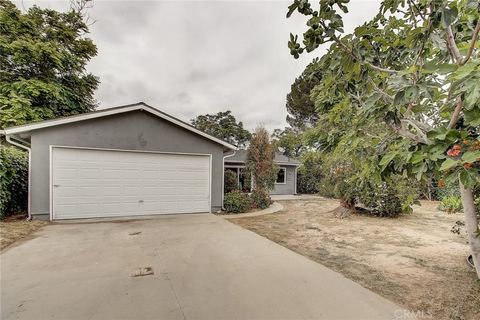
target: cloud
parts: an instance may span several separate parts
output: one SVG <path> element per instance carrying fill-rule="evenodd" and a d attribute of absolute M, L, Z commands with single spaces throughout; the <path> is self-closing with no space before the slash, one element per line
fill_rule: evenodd
<path fill-rule="evenodd" d="M 325 50 L 318 50 L 296 60 L 290 56 L 287 46 L 289 33 L 303 33 L 305 22 L 299 15 L 287 20 L 285 16 L 289 2 L 279 1 L 190 1 L 173 2 L 153 1 L 96 1 L 89 11 L 90 18 L 96 21 L 90 28 L 90 36 L 98 46 L 98 55 L 88 64 L 88 70 L 99 77 L 101 82 L 96 97 L 102 108 L 143 101 L 185 120 L 189 120 L 199 114 L 214 113 L 228 109 L 251 130 L 261 122 L 270 130 L 286 125 L 285 98 L 294 80 L 314 57 L 321 55 Z M 348 33 L 378 12 L 379 1 L 368 1 L 354 0 L 351 4 L 351 13 L 345 16 L 345 28 Z M 41 6 L 62 10 L 66 9 L 65 1 L 36 1 Z M 33 3 L 24 1 L 26 7 Z"/>

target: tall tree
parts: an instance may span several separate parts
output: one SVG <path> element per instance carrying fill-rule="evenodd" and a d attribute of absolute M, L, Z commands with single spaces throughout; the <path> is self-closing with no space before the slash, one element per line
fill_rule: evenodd
<path fill-rule="evenodd" d="M 243 128 L 243 124 L 240 120 L 238 123 L 236 119 L 232 114 L 230 110 L 229 110 L 215 114 L 200 115 L 191 120 L 191 124 L 197 128 L 211 135 L 235 145 L 239 147 L 244 147 L 251 137 L 251 135 L 249 131 Z"/>
<path fill-rule="evenodd" d="M 279 129 L 275 129 L 272 134 L 272 141 L 277 149 L 285 155 L 289 157 L 298 158 L 305 149 L 305 146 L 302 139 L 302 134 L 296 126 L 294 129 L 286 126 L 284 130 Z"/>
<path fill-rule="evenodd" d="M 467 232 L 477 274 L 480 279 L 480 241 L 479 222 L 473 199 L 473 188 L 480 184 L 480 51 L 477 44 L 480 30 L 480 4 L 478 0 L 384 0 L 379 13 L 373 20 L 356 28 L 353 34 L 344 34 L 342 17 L 339 12 L 348 13 L 348 0 L 320 0 L 315 10 L 308 0 L 294 0 L 288 10 L 287 17 L 296 11 L 308 18 L 306 31 L 303 35 L 303 44 L 299 43 L 298 36 L 290 35 L 289 48 L 295 59 L 305 51 L 313 51 L 323 44 L 331 44 L 328 52 L 323 58 L 326 63 L 321 86 L 337 91 L 336 101 L 330 101 L 328 95 L 317 90 L 316 105 L 323 104 L 329 117 L 340 119 L 340 112 L 350 112 L 357 123 L 356 129 L 376 123 L 382 123 L 388 127 L 394 138 L 387 143 L 379 142 L 382 149 L 381 155 L 371 154 L 372 160 L 377 156 L 377 172 L 387 175 L 398 173 L 419 178 L 434 174 L 439 178 L 457 182 L 461 191 Z M 359 130 L 348 130 L 347 134 L 359 138 L 366 133 Z M 346 151 L 358 148 L 352 144 Z"/>
<path fill-rule="evenodd" d="M 321 70 L 319 67 L 318 59 L 314 59 L 306 68 L 299 77 L 295 79 L 294 83 L 291 85 L 291 89 L 286 98 L 286 106 L 288 114 L 286 119 L 289 125 L 293 128 L 302 130 L 315 125 L 317 121 L 317 115 L 314 104 L 310 96 L 310 92 L 315 86 L 319 84 L 321 76 Z"/>
<path fill-rule="evenodd" d="M 278 169 L 274 162 L 275 150 L 273 143 L 271 142 L 269 132 L 263 127 L 258 127 L 253 134 L 247 150 L 246 169 L 251 175 L 253 179 L 253 186 L 256 191 L 266 191 L 271 190 L 274 186 L 275 181 L 277 177 Z"/>
<path fill-rule="evenodd" d="M 81 11 L 83 6 L 74 6 L 67 12 L 60 12 L 50 9 L 42 9 L 37 6 L 33 6 L 25 12 L 20 11 L 13 3 L 7 0 L 0 0 L 0 128 L 23 124 L 29 122 L 86 112 L 94 110 L 97 104 L 93 96 L 99 82 L 97 78 L 84 70 L 88 61 L 97 54 L 97 49 L 91 39 L 87 38 L 88 28 Z"/>

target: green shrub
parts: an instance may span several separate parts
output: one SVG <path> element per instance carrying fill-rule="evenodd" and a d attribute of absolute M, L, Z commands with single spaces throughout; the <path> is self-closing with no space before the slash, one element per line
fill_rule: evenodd
<path fill-rule="evenodd" d="M 0 149 L 0 217 L 5 217 L 12 214 L 26 211 L 28 206 L 28 154 L 14 147 L 8 146 L 2 146 Z"/>
<path fill-rule="evenodd" d="M 369 211 L 373 215 L 384 217 L 395 217 L 403 213 L 412 213 L 411 205 L 415 199 L 418 193 L 418 189 L 408 180 L 396 176 L 391 180 L 378 183 L 369 182 L 363 185 L 358 192 L 358 199 Z"/>
<path fill-rule="evenodd" d="M 239 187 L 237 183 L 237 176 L 235 172 L 231 170 L 225 170 L 224 173 L 224 192 L 227 193 L 228 193 L 234 190 L 237 190 Z"/>
<path fill-rule="evenodd" d="M 309 151 L 302 155 L 301 161 L 302 165 L 299 167 L 297 175 L 297 191 L 300 193 L 310 194 L 319 192 L 319 183 L 324 179 L 323 175 L 322 166 L 323 162 L 321 153 L 317 151 Z"/>
<path fill-rule="evenodd" d="M 320 195 L 327 197 L 331 197 L 340 199 L 341 205 L 346 208 L 352 209 L 356 206 L 360 206 L 366 209 L 372 215 L 384 217 L 394 217 L 404 213 L 408 213 L 412 211 L 411 205 L 418 196 L 418 189 L 417 184 L 400 176 L 393 176 L 387 179 L 375 174 L 370 165 L 364 161 L 357 159 L 349 158 L 342 155 L 334 157 L 329 154 L 322 163 L 322 177 L 317 186 Z"/>
<path fill-rule="evenodd" d="M 249 196 L 245 193 L 235 190 L 237 191 L 233 191 L 226 194 L 224 200 L 224 206 L 227 212 L 232 213 L 243 213 L 249 211 L 251 207 L 251 201 Z"/>
<path fill-rule="evenodd" d="M 447 182 L 445 185 L 441 186 L 436 185 L 436 192 L 437 198 L 440 202 L 444 198 L 450 196 L 456 196 L 460 197 L 460 193 L 459 184 L 456 182 Z"/>
<path fill-rule="evenodd" d="M 463 207 L 461 197 L 456 195 L 448 195 L 443 197 L 440 204 L 438 209 L 442 211 L 444 211 L 448 213 L 454 213 L 462 211 Z"/>
<path fill-rule="evenodd" d="M 251 204 L 253 208 L 264 209 L 269 207 L 272 203 L 272 201 L 267 191 L 263 190 L 254 190 L 250 196 L 251 202 Z"/>

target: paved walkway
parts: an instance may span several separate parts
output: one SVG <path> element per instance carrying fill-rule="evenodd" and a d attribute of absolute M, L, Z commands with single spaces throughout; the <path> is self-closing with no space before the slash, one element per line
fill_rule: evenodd
<path fill-rule="evenodd" d="M 315 199 L 317 200 L 322 199 L 326 199 L 322 197 L 317 195 L 309 194 L 300 194 L 298 195 L 271 195 L 271 199 L 274 201 L 289 200 L 311 200 Z"/>
<path fill-rule="evenodd" d="M 1 319 L 224 319 L 355 319 L 382 320 L 395 319 L 395 314 L 402 314 L 399 307 L 325 267 L 251 232 L 211 214 L 165 216 L 149 220 L 49 225 L 37 233 L 35 237 L 7 250 L 1 254 Z M 152 267 L 155 274 L 141 277 L 131 277 L 132 270 L 139 267 Z"/>
<path fill-rule="evenodd" d="M 284 207 L 280 203 L 276 202 L 273 202 L 269 207 L 265 209 L 252 212 L 245 213 L 231 214 L 219 214 L 218 216 L 222 217 L 226 219 L 233 219 L 247 217 L 254 217 L 262 215 L 275 213 L 281 211 Z"/>

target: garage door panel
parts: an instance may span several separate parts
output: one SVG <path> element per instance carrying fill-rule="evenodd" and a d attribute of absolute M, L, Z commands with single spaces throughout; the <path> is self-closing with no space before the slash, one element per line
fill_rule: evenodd
<path fill-rule="evenodd" d="M 210 211 L 210 156 L 167 154 L 60 148 L 52 148 L 52 202 L 55 219 L 126 216 L 135 215 L 204 212 Z"/>

